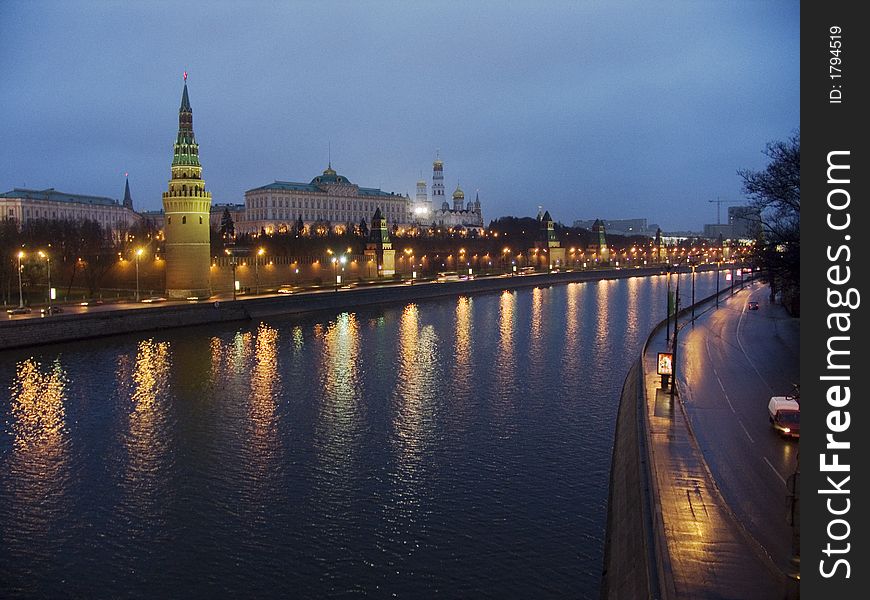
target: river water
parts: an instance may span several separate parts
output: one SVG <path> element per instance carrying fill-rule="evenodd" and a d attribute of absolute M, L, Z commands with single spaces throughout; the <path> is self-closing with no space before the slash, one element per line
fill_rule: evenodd
<path fill-rule="evenodd" d="M 108 338 L 0 354 L 0 595 L 14 597 L 390 597 L 597 598 L 602 564 L 613 431 L 621 386 L 651 327 L 665 315 L 665 277 L 651 277 L 561 285 L 326 314 Z M 701 298 L 715 289 L 715 273 L 697 275 L 696 296 Z M 689 276 L 683 275 L 682 291 L 688 300 Z"/>

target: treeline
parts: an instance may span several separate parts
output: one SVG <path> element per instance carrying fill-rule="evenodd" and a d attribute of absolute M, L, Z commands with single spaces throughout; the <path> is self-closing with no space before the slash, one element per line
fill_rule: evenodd
<path fill-rule="evenodd" d="M 762 268 L 762 276 L 770 285 L 772 298 L 779 294 L 782 303 L 793 315 L 798 316 L 800 312 L 800 132 L 798 129 L 788 140 L 768 143 L 764 152 L 771 161 L 763 171 L 744 170 L 738 171 L 744 183 L 743 188 L 750 201 L 750 205 L 756 209 L 761 216 L 761 232 L 754 246 L 753 263 Z"/>
<path fill-rule="evenodd" d="M 142 247 L 150 248 L 152 252 L 158 251 L 157 231 L 150 222 L 144 221 L 128 230 L 114 231 L 90 219 L 85 221 L 37 219 L 29 221 L 19 229 L 17 221 L 7 219 L 0 222 L 0 281 L 4 303 L 8 304 L 11 298 L 17 294 L 18 280 L 17 272 L 20 254 L 22 287 L 27 288 L 47 281 L 50 268 L 53 287 L 69 290 L 74 287 L 84 287 L 92 297 L 99 291 L 104 276 L 120 258 L 133 259 L 135 248 Z"/>

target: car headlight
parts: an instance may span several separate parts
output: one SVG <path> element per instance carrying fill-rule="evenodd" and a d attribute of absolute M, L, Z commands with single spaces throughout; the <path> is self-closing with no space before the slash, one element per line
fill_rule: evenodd
<path fill-rule="evenodd" d="M 790 433 L 791 429 L 787 427 L 783 429 L 784 433 Z"/>

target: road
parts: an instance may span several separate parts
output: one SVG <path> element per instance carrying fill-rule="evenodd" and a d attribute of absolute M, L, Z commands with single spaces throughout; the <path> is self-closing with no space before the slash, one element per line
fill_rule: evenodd
<path fill-rule="evenodd" d="M 223 292 L 214 295 L 207 299 L 198 301 L 178 300 L 167 300 L 162 297 L 155 300 L 144 300 L 138 303 L 133 301 L 109 302 L 102 304 L 96 304 L 92 302 L 88 305 L 73 303 L 57 303 L 63 309 L 63 315 L 125 310 L 139 310 L 157 306 L 180 305 L 194 303 L 211 303 L 217 301 L 223 302 L 232 300 L 232 292 Z M 336 290 L 334 286 L 326 285 L 316 289 L 305 289 L 298 291 L 293 295 L 312 295 L 337 292 L 349 292 L 377 287 L 386 287 L 404 285 L 408 285 L 408 280 L 387 280 L 373 284 L 368 284 L 361 286 L 350 284 L 343 285 Z M 24 320 L 45 318 L 40 312 L 40 306 L 32 308 L 30 313 L 16 315 L 8 314 L 7 320 Z M 259 294 L 241 294 L 237 297 L 241 300 L 252 298 L 280 297 L 282 294 L 271 292 Z M 421 281 L 415 281 L 414 285 L 440 285 L 438 281 L 428 279 Z M 486 278 L 499 278 L 510 277 L 510 274 L 486 274 Z M 543 275 L 546 273 L 535 273 L 530 276 Z"/>
<path fill-rule="evenodd" d="M 787 395 L 799 380 L 799 321 L 789 316 L 782 306 L 769 302 L 768 287 L 757 284 L 720 303 L 720 307 L 698 315 L 695 321 L 680 329 L 678 356 L 681 393 L 694 433 L 715 481 L 729 507 L 750 534 L 766 551 L 783 572 L 790 572 L 792 530 L 787 520 L 790 506 L 786 481 L 796 468 L 799 443 L 782 437 L 769 424 L 766 406 L 771 395 Z M 747 310 L 748 300 L 758 301 L 760 310 Z"/>

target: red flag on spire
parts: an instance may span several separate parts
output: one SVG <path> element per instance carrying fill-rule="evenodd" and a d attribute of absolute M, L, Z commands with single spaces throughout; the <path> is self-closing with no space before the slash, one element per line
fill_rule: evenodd
<path fill-rule="evenodd" d="M 184 81 L 186 82 L 188 75 L 187 71 L 184 71 L 183 76 Z"/>

